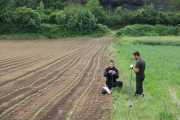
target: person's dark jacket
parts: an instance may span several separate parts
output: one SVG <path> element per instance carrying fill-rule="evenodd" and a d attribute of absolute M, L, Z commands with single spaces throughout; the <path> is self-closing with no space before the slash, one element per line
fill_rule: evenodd
<path fill-rule="evenodd" d="M 109 67 L 105 69 L 104 73 L 104 77 L 106 77 L 106 84 L 110 89 L 112 85 L 112 73 L 109 73 L 110 70 L 112 70 L 116 72 L 115 76 L 113 73 L 113 83 L 115 83 L 117 78 L 119 78 L 118 70 L 114 67 L 112 68 Z M 114 85 L 113 84 L 113 86 L 114 86 Z"/>

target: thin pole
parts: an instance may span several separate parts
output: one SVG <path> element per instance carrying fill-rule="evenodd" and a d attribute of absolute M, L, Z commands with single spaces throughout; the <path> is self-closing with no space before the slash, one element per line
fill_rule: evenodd
<path fill-rule="evenodd" d="M 113 71 L 112 73 L 112 89 L 113 87 Z"/>
<path fill-rule="evenodd" d="M 132 73 L 132 68 L 131 70 L 131 74 L 130 79 L 129 92 L 128 94 L 130 98 L 130 91 L 131 85 Z"/>

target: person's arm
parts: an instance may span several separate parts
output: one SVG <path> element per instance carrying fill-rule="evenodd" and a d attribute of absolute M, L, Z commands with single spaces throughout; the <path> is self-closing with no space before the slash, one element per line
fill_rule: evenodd
<path fill-rule="evenodd" d="M 118 70 L 114 71 L 114 74 L 116 78 L 119 78 Z"/>
<path fill-rule="evenodd" d="M 134 67 L 133 68 L 134 72 L 139 73 L 140 63 L 138 62 L 136 62 L 136 66 Z"/>
<path fill-rule="evenodd" d="M 104 72 L 104 77 L 107 77 L 109 74 L 109 72 L 107 68 L 106 68 Z"/>
<path fill-rule="evenodd" d="M 139 68 L 137 68 L 133 67 L 134 72 L 138 73 L 139 72 Z"/>

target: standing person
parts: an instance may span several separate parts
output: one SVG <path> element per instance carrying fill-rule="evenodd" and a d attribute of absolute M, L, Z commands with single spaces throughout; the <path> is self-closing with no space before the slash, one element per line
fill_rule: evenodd
<path fill-rule="evenodd" d="M 133 53 L 133 57 L 136 61 L 137 59 L 135 67 L 132 67 L 132 68 L 136 74 L 136 90 L 135 95 L 139 95 L 137 94 L 142 95 L 143 95 L 144 98 L 143 89 L 143 81 L 145 77 L 144 70 L 145 72 L 146 65 L 145 60 L 140 57 L 140 53 L 137 51 Z"/>
<path fill-rule="evenodd" d="M 106 86 L 110 89 L 113 87 L 119 86 L 117 87 L 122 87 L 123 83 L 122 81 L 116 81 L 117 78 L 119 78 L 118 70 L 116 69 L 114 65 L 114 61 L 112 60 L 110 60 L 109 65 L 109 67 L 105 69 L 104 73 L 104 77 L 106 77 Z M 107 92 L 107 91 L 103 89 L 102 92 L 102 94 L 106 94 Z M 112 77 L 113 79 L 113 84 L 112 81 Z"/>

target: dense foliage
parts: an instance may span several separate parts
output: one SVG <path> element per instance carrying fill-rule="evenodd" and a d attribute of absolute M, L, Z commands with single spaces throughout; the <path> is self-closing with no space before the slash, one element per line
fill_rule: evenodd
<path fill-rule="evenodd" d="M 0 24 L 1 28 L 0 30 L 0 34 L 15 33 L 27 33 L 31 32 L 44 34 L 46 30 L 52 28 L 53 34 L 55 33 L 62 34 L 62 36 L 75 35 L 84 35 L 96 33 L 103 35 L 105 30 L 107 32 L 107 26 L 110 28 L 119 28 L 123 27 L 127 25 L 140 24 L 145 24 L 154 25 L 158 24 L 176 26 L 180 23 L 180 12 L 167 12 L 155 11 L 153 4 L 149 5 L 145 4 L 144 8 L 139 9 L 135 11 L 124 9 L 120 6 L 113 12 L 108 11 L 104 11 L 102 6 L 98 5 L 100 4 L 99 0 L 87 0 L 85 5 L 76 4 L 69 2 L 65 0 L 35 0 L 0 0 Z M 54 31 L 58 26 L 59 28 L 57 32 Z M 180 4 L 180 2 L 177 3 Z"/>

